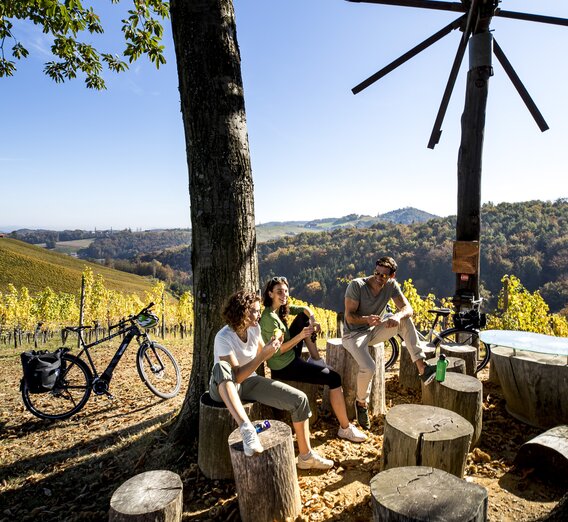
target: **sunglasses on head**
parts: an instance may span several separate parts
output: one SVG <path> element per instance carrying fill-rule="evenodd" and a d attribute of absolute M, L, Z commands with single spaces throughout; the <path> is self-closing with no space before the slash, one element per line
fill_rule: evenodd
<path fill-rule="evenodd" d="M 269 281 L 274 284 L 283 283 L 287 285 L 288 287 L 288 282 L 286 278 L 287 277 L 279 276 L 275 276 Z"/>

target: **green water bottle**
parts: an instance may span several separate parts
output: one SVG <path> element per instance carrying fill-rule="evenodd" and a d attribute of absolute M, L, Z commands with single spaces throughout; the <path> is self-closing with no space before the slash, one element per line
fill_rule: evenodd
<path fill-rule="evenodd" d="M 445 354 L 440 354 L 439 358 L 436 365 L 436 373 L 435 377 L 436 381 L 441 382 L 445 380 L 446 373 L 446 369 L 448 365 L 448 361 Z"/>

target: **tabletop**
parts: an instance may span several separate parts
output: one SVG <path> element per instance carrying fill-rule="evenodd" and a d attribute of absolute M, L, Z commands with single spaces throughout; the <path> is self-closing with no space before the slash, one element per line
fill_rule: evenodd
<path fill-rule="evenodd" d="M 568 338 L 564 337 L 559 337 L 530 332 L 503 330 L 484 330 L 479 333 L 480 339 L 487 344 L 501 346 L 522 351 L 527 351 L 546 354 L 563 355 L 568 356 Z"/>

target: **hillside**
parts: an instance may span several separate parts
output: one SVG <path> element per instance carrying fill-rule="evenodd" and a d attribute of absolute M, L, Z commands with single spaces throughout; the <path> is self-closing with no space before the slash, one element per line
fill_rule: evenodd
<path fill-rule="evenodd" d="M 90 267 L 95 274 L 100 274 L 104 277 L 107 288 L 130 293 L 135 293 L 143 297 L 145 292 L 150 290 L 152 286 L 150 280 L 134 275 L 123 272 L 54 252 L 7 237 L 0 237 L 0 292 L 6 291 L 9 283 L 13 284 L 18 288 L 25 286 L 33 293 L 40 291 L 49 286 L 52 290 L 69 293 L 77 293 L 81 286 L 81 276 L 85 266 Z"/>

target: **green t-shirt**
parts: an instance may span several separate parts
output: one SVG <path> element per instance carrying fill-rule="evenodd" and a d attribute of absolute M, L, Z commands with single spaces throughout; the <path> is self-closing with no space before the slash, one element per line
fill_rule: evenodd
<path fill-rule="evenodd" d="M 263 311 L 259 322 L 261 329 L 262 338 L 265 343 L 269 342 L 273 335 L 274 329 L 279 328 L 284 334 L 284 342 L 289 341 L 291 337 L 288 327 L 282 322 L 277 313 L 267 306 Z M 267 362 L 270 369 L 279 370 L 285 367 L 292 362 L 295 357 L 294 349 L 291 349 L 281 354 L 279 349 Z M 304 312 L 304 307 L 296 306 L 290 306 L 290 315 L 297 315 Z"/>

